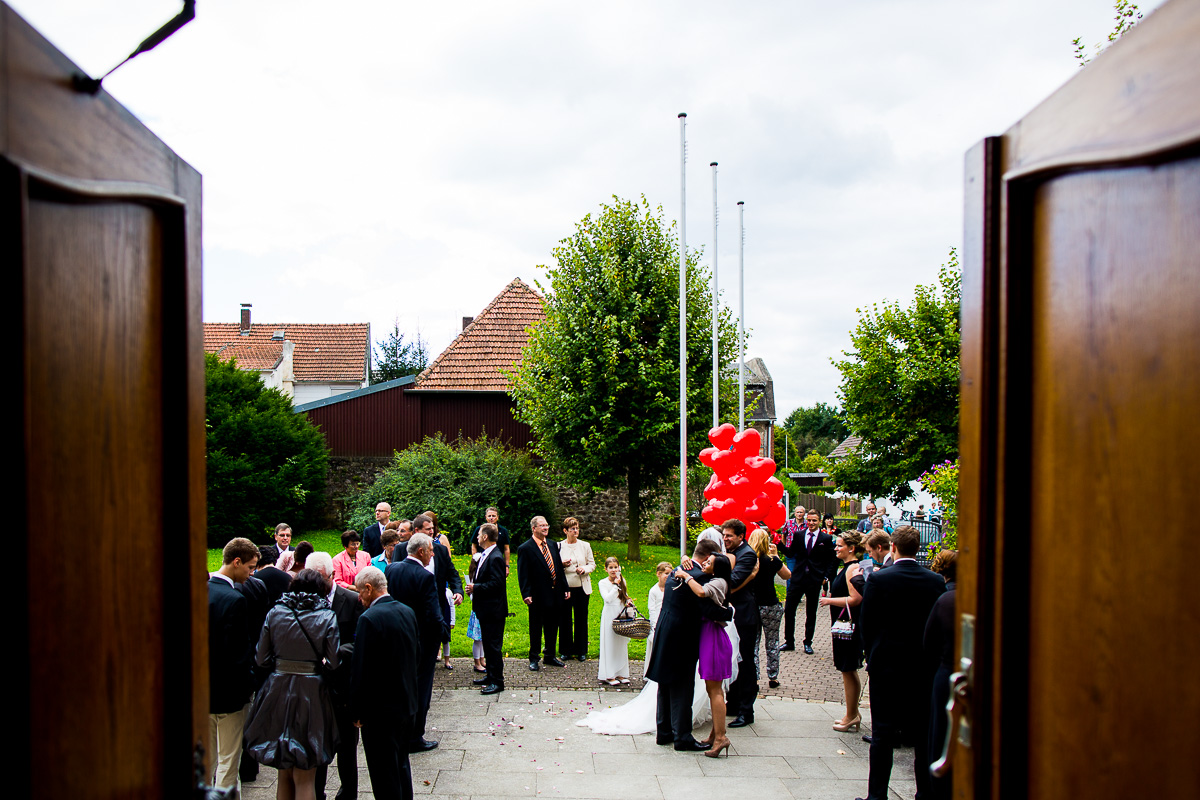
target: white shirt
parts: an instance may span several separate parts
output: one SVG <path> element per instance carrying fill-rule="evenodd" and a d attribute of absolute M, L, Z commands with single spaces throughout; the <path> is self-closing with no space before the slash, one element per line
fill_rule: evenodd
<path fill-rule="evenodd" d="M 236 588 L 235 583 L 231 578 L 224 574 L 218 571 L 210 573 L 210 577 L 216 577 L 221 579 L 227 582 L 231 587 Z"/>

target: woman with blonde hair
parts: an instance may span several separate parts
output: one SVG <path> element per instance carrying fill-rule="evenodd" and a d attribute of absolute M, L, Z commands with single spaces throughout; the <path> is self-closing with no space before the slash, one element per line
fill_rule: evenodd
<path fill-rule="evenodd" d="M 791 579 L 791 572 L 779 557 L 776 547 L 765 530 L 757 529 L 749 538 L 748 543 L 758 556 L 759 568 L 753 579 L 751 588 L 756 599 L 762 623 L 759 636 L 765 639 L 768 683 L 770 688 L 777 688 L 781 685 L 778 680 L 780 666 L 779 647 L 779 627 L 783 612 L 783 607 L 775 587 L 776 573 L 785 580 Z M 761 676 L 759 656 L 760 649 L 756 641 L 755 654 L 756 679 Z"/>
<path fill-rule="evenodd" d="M 621 574 L 621 569 L 617 557 L 608 557 L 605 563 L 606 578 L 599 580 L 599 588 L 604 604 L 601 619 L 601 628 L 599 641 L 598 680 L 610 686 L 629 685 L 628 638 L 613 632 L 612 623 L 624 609 L 634 605 L 628 594 L 626 582 Z"/>
<path fill-rule="evenodd" d="M 832 727 L 841 732 L 859 729 L 861 718 L 859 707 L 862 685 L 858 671 L 863 665 L 863 645 L 857 622 L 865 581 L 859 562 L 865 550 L 862 535 L 856 531 L 848 531 L 839 534 L 835 541 L 835 555 L 844 565 L 832 583 L 829 596 L 820 599 L 820 605 L 830 607 L 832 622 L 849 621 L 854 628 L 848 637 L 835 634 L 833 638 L 834 667 L 842 673 L 846 707 L 846 715 Z"/>

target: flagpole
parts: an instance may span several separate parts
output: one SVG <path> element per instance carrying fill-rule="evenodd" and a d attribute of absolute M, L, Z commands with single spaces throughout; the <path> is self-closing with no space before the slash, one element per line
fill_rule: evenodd
<path fill-rule="evenodd" d="M 679 274 L 679 348 L 680 448 L 680 499 L 679 503 L 680 525 L 680 560 L 686 556 L 687 533 L 687 395 L 686 306 L 687 272 L 686 227 L 686 114 L 681 112 L 678 116 L 680 123 L 680 251 Z"/>

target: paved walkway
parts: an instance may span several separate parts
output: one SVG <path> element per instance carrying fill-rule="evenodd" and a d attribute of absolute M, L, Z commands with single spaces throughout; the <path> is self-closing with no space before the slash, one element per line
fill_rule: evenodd
<path fill-rule="evenodd" d="M 836 733 L 830 726 L 843 712 L 841 705 L 776 698 L 758 701 L 754 726 L 730 731 L 732 757 L 713 760 L 698 753 L 678 753 L 655 744 L 654 734 L 602 736 L 576 725 L 591 709 L 627 702 L 631 693 L 593 690 L 509 689 L 499 696 L 481 697 L 476 690 L 435 690 L 427 735 L 441 743 L 436 751 L 412 756 L 414 790 L 418 796 L 466 798 L 535 797 L 598 798 L 607 800 L 726 800 L 737 797 L 758 800 L 850 799 L 866 795 L 867 747 L 858 733 Z M 913 797 L 912 750 L 897 751 L 891 798 Z M 270 800 L 275 797 L 275 770 L 262 769 L 258 781 L 243 786 L 244 800 Z M 360 800 L 371 798 L 369 777 L 359 748 Z M 327 794 L 332 798 L 337 786 L 336 769 L 331 767 Z M 708 725 L 695 732 L 700 739 L 707 735 Z"/>

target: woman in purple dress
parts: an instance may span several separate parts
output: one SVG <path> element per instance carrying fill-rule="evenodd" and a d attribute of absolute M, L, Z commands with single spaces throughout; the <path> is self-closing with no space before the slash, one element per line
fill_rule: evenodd
<path fill-rule="evenodd" d="M 726 712 L 724 694 L 724 682 L 732 676 L 733 651 L 730 639 L 725 630 L 726 623 L 714 621 L 704 616 L 700 633 L 698 669 L 710 701 L 713 721 L 712 731 L 708 741 L 710 749 L 704 753 L 709 757 L 717 757 L 730 746 L 730 741 L 726 735 L 725 722 Z M 702 566 L 702 570 L 714 578 L 701 585 L 680 568 L 676 573 L 676 577 L 686 579 L 686 585 L 699 597 L 706 598 L 719 606 L 725 606 L 731 574 L 731 561 L 728 555 L 718 553 L 710 556 Z"/>

